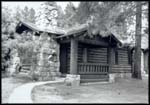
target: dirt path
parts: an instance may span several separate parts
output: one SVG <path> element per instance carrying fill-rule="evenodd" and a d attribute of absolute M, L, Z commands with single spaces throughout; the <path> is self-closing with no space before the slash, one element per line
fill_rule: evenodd
<path fill-rule="evenodd" d="M 62 78 L 61 80 L 51 81 L 42 82 L 28 83 L 18 87 L 14 89 L 14 90 L 11 94 L 9 98 L 8 103 L 33 103 L 31 97 L 31 93 L 32 89 L 36 86 L 45 84 L 49 83 L 49 84 L 53 83 L 57 83 L 64 82 L 64 81 Z"/>
<path fill-rule="evenodd" d="M 17 88 L 17 87 L 22 85 L 26 83 L 32 82 L 31 79 L 28 78 L 22 75 L 21 75 L 17 77 L 2 78 L 2 103 L 8 103 L 8 98 L 15 88 Z"/>

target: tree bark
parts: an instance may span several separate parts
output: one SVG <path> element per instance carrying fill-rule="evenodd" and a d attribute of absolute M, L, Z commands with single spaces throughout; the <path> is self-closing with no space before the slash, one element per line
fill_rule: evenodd
<path fill-rule="evenodd" d="M 136 5 L 136 28 L 135 39 L 136 37 L 135 44 L 135 52 L 134 61 L 135 61 L 134 65 L 134 69 L 132 75 L 133 78 L 142 79 L 141 72 L 141 26 L 142 22 L 141 17 L 141 13 L 142 7 L 141 2 L 137 2 Z"/>

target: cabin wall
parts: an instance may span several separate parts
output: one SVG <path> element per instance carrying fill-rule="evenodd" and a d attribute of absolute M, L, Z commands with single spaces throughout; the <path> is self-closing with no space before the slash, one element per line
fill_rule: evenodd
<path fill-rule="evenodd" d="M 124 64 L 129 64 L 128 51 L 127 49 L 117 49 L 118 53 L 118 63 L 119 65 Z"/>
<path fill-rule="evenodd" d="M 108 62 L 107 58 L 108 60 L 107 55 L 107 48 L 89 48 L 87 52 L 88 54 L 86 55 L 88 55 L 87 59 L 88 57 L 87 62 L 92 63 L 94 63 L 107 64 Z"/>
<path fill-rule="evenodd" d="M 114 52 L 112 56 L 115 56 L 115 63 L 116 64 L 112 65 L 112 69 L 111 69 L 109 77 L 110 79 L 110 81 L 115 81 L 116 78 L 130 78 L 131 76 L 131 71 L 132 69 L 129 59 L 131 56 L 130 55 L 130 51 L 129 53 L 127 48 L 120 48 L 118 49 L 119 48 L 115 49 L 115 54 Z"/>
<path fill-rule="evenodd" d="M 112 65 L 112 71 L 111 72 L 115 73 L 119 72 L 117 73 L 130 72 L 131 72 L 131 64 L 129 64 L 129 56 L 130 56 L 128 52 L 128 49 L 124 48 L 120 49 L 122 48 L 118 49 L 116 49 L 116 52 L 119 54 L 115 54 L 112 56 L 118 56 L 116 57 L 115 57 L 115 61 L 118 61 L 114 63 L 116 64 Z M 116 60 L 117 59 L 119 60 Z"/>
<path fill-rule="evenodd" d="M 94 46 L 90 46 L 85 44 L 79 43 L 78 52 L 78 63 L 94 63 L 107 64 L 108 62 L 107 52 L 107 48 L 100 47 Z M 85 49 L 86 47 L 86 52 L 84 51 Z M 86 61 L 85 58 L 85 54 L 86 56 Z"/>
<path fill-rule="evenodd" d="M 98 47 L 93 48 L 95 47 L 94 46 L 92 47 L 88 47 L 90 46 L 79 43 L 78 52 L 78 64 L 81 63 L 95 63 L 104 64 L 108 64 L 108 48 Z M 131 64 L 129 64 L 129 54 L 127 49 L 117 49 L 113 48 L 111 53 L 112 59 L 111 57 L 112 66 L 112 70 L 110 72 L 114 73 L 131 72 Z M 67 70 L 70 71 L 70 46 L 68 46 L 67 49 Z M 84 62 L 84 48 L 87 48 L 87 62 Z M 118 53 L 118 58 L 117 58 L 115 54 L 116 50 Z M 118 59 L 118 63 L 118 64 L 115 63 L 116 59 Z"/>
<path fill-rule="evenodd" d="M 81 82 L 86 82 L 86 81 L 90 82 L 103 81 L 107 81 L 108 79 L 108 69 L 109 71 L 108 62 L 108 57 L 107 52 L 108 54 L 108 49 L 100 46 L 97 46 L 85 44 L 79 43 L 78 54 L 78 73 L 79 73 L 81 78 Z"/>
<path fill-rule="evenodd" d="M 81 63 L 94 63 L 104 64 L 108 64 L 108 63 L 107 48 L 95 47 L 95 49 L 93 45 L 93 48 L 91 45 L 90 47 L 87 45 L 80 43 L 79 42 L 78 49 L 78 64 Z M 70 46 L 66 46 L 67 48 L 67 71 L 70 71 Z M 87 50 L 87 61 L 85 62 L 84 59 L 85 54 L 84 53 L 84 48 L 88 49 Z"/>
<path fill-rule="evenodd" d="M 107 74 L 111 74 L 116 75 L 113 77 L 130 77 L 131 75 L 131 65 L 129 61 L 129 58 L 130 54 L 126 48 L 113 48 L 112 46 L 111 51 L 111 71 L 107 71 L 109 67 L 108 60 L 109 49 L 106 47 L 95 46 L 81 43 L 78 43 L 78 73 L 79 73 L 81 77 L 81 81 L 95 81 L 108 80 L 111 76 Z M 70 71 L 70 46 L 66 46 L 67 48 L 67 71 Z M 119 53 L 117 54 L 116 55 L 116 50 Z M 86 58 L 85 56 L 86 54 Z M 116 60 L 117 59 L 119 60 Z"/>
<path fill-rule="evenodd" d="M 66 60 L 67 64 L 66 69 L 67 69 L 67 73 L 71 72 L 70 71 L 70 45 L 68 45 L 67 47 L 66 45 L 66 50 L 67 54 L 66 56 L 67 62 Z M 83 46 L 84 45 L 80 44 L 78 46 L 78 63 L 84 62 L 83 61 Z"/>

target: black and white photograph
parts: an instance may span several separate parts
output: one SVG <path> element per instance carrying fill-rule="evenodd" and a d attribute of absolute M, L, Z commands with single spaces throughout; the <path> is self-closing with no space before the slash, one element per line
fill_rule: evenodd
<path fill-rule="evenodd" d="M 149 104 L 149 1 L 1 1 L 1 104 L 9 104 L 20 103 L 33 104 L 37 103 L 46 104 L 60 103 L 61 104 L 68 103 L 77 104 L 84 103 L 100 104 L 109 103 L 113 104 L 122 103 L 140 103 Z"/>

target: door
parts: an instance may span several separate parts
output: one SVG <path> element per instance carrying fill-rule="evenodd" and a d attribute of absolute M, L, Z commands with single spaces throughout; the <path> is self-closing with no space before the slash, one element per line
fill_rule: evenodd
<path fill-rule="evenodd" d="M 60 47 L 60 71 L 62 74 L 66 74 L 67 72 L 67 48 L 66 44 L 61 44 Z"/>

